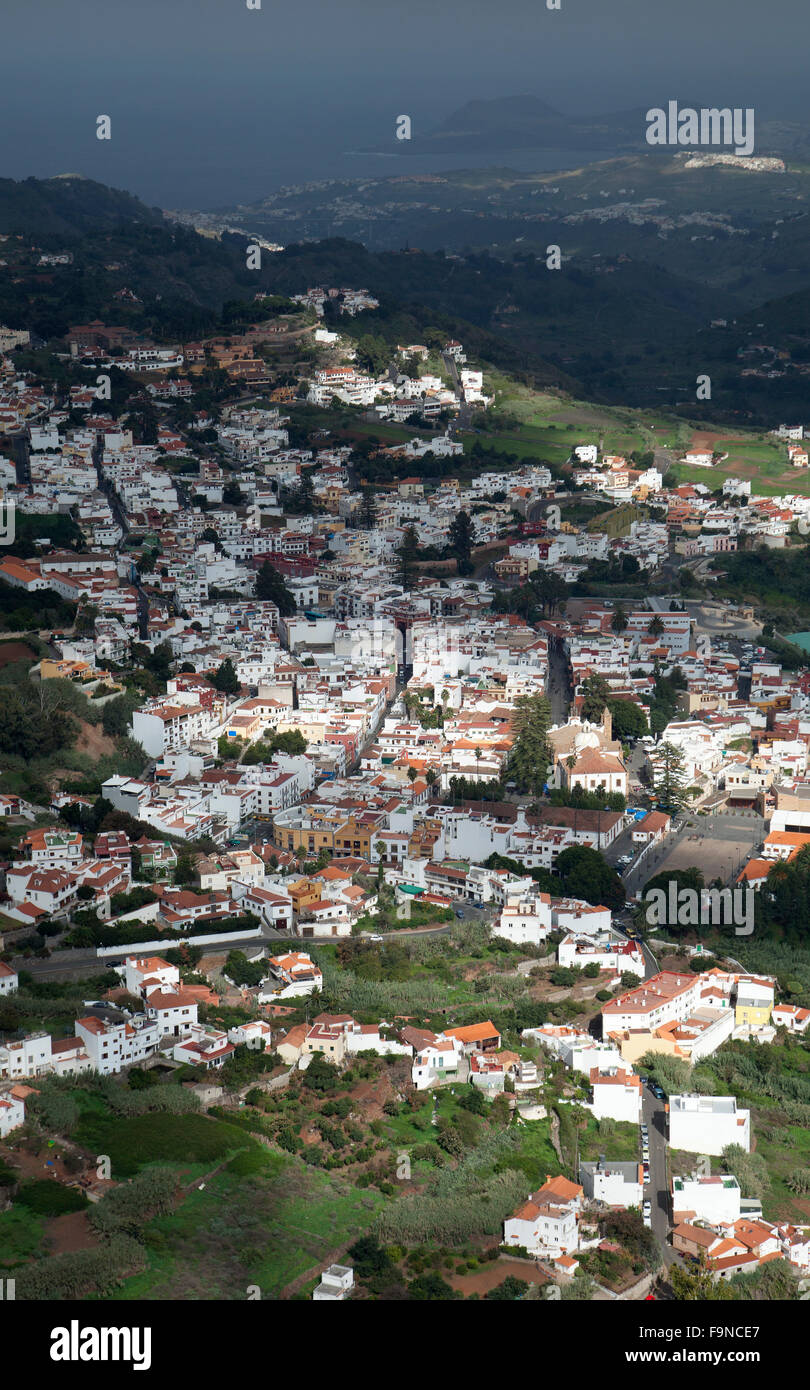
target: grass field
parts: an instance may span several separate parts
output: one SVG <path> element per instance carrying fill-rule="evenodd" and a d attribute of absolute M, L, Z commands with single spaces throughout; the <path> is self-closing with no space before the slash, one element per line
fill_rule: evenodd
<path fill-rule="evenodd" d="M 788 462 L 786 446 L 783 442 L 769 439 L 757 434 L 745 435 L 725 435 L 714 432 L 696 432 L 689 441 L 689 451 L 711 448 L 728 456 L 709 468 L 679 463 L 673 466 L 674 475 L 678 483 L 703 483 L 714 491 L 727 477 L 738 477 L 752 483 L 752 490 L 761 495 L 782 495 L 790 493 L 805 495 L 810 494 L 810 470 L 792 468 Z"/>
<path fill-rule="evenodd" d="M 173 1214 L 153 1221 L 148 1234 L 149 1269 L 125 1282 L 114 1297 L 122 1299 L 246 1299 L 249 1286 L 258 1286 L 263 1298 L 278 1297 L 286 1285 L 315 1266 L 328 1263 L 331 1257 L 368 1229 L 385 1200 L 381 1194 L 366 1190 L 360 1191 L 296 1160 L 262 1149 L 263 1164 L 252 1177 L 244 1177 L 226 1169 L 211 1179 L 202 1191 L 196 1188 Z"/>
<path fill-rule="evenodd" d="M 770 1137 L 770 1129 L 758 1122 L 759 1115 L 755 1108 L 752 1124 L 756 1138 L 756 1151 L 766 1159 L 771 1186 L 770 1190 L 763 1195 L 763 1216 L 770 1221 L 790 1221 L 806 1224 L 810 1221 L 810 1197 L 801 1197 L 794 1194 L 786 1184 L 786 1179 L 795 1169 L 810 1169 L 810 1131 L 797 1125 L 778 1125 L 778 1137 Z"/>
<path fill-rule="evenodd" d="M 493 447 L 498 447 L 498 440 L 508 440 L 504 447 L 508 452 L 538 453 L 553 462 L 565 462 L 574 446 L 585 443 L 599 443 L 605 452 L 627 454 L 634 451 L 645 451 L 658 446 L 685 447 L 692 433 L 692 428 L 687 422 L 650 411 L 634 411 L 624 408 L 595 405 L 524 387 L 497 372 L 486 373 L 487 385 L 496 389 L 496 404 L 489 416 L 496 425 L 500 416 L 516 421 L 519 428 L 501 433 L 496 429 L 489 435 L 481 435 Z"/>
<path fill-rule="evenodd" d="M 21 1206 L 0 1213 L 0 1270 L 9 1270 L 40 1253 L 44 1234 L 43 1221 L 28 1208 Z"/>
<path fill-rule="evenodd" d="M 84 1111 L 75 1136 L 78 1143 L 93 1152 L 110 1156 L 113 1177 L 117 1179 L 131 1177 L 151 1164 L 176 1163 L 188 1168 L 192 1177 L 207 1170 L 222 1159 L 253 1142 L 241 1129 L 198 1114 L 174 1115 L 158 1112 L 126 1117 Z"/>

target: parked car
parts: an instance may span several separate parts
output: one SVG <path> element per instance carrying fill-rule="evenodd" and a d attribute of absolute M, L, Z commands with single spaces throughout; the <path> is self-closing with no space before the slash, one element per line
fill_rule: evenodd
<path fill-rule="evenodd" d="M 643 1201 L 642 1214 L 645 1217 L 651 1216 L 651 1202 L 648 1200 Z"/>
<path fill-rule="evenodd" d="M 465 915 L 463 910 L 457 909 L 455 913 L 456 918 L 462 920 Z"/>

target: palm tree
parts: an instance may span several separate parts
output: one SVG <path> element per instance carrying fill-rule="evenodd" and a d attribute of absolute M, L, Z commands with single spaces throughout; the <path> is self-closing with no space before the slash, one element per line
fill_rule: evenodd
<path fill-rule="evenodd" d="M 612 631 L 618 635 L 626 630 L 628 623 L 627 616 L 623 608 L 619 603 L 616 607 L 612 616 L 611 623 Z"/>

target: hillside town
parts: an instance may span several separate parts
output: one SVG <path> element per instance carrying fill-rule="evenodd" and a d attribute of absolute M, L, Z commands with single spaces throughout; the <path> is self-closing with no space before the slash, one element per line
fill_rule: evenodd
<path fill-rule="evenodd" d="M 810 1227 L 771 1194 L 751 1156 L 776 1143 L 773 1120 L 737 1102 L 747 1067 L 768 1048 L 800 1048 L 810 1020 L 810 992 L 776 961 L 770 970 L 746 955 L 807 865 L 810 840 L 810 671 L 769 636 L 751 605 L 714 600 L 724 554 L 786 547 L 810 517 L 810 497 L 758 495 L 750 480 L 668 485 L 659 456 L 629 458 L 584 438 L 561 469 L 530 458 L 503 466 L 476 451 L 472 422 L 486 422 L 499 388 L 458 340 L 403 344 L 385 365 L 339 326 L 377 307 L 367 290 L 313 288 L 292 297 L 290 313 L 223 338 L 164 346 L 99 321 L 71 327 L 59 359 L 89 382 L 61 386 L 15 359 L 32 348 L 28 332 L 0 328 L 0 479 L 10 530 L 0 581 L 5 626 L 32 644 L 8 673 L 49 719 L 61 708 L 100 741 L 96 769 L 18 768 L 0 791 L 4 835 L 0 1014 L 0 1139 L 25 1148 L 51 1085 L 170 1075 L 209 1113 L 254 1115 L 328 1068 L 331 1088 L 367 1069 L 371 1128 L 422 1107 L 439 1143 L 404 1144 L 405 1203 L 424 1187 L 410 1163 L 466 1162 L 459 1114 L 498 1117 L 501 1143 L 519 1145 L 546 1126 L 556 1166 L 519 1200 L 505 1183 L 500 1214 L 477 1250 L 535 1288 L 650 1288 L 659 1266 L 698 1270 L 716 1284 L 781 1261 L 794 1276 L 810 1272 Z M 80 1001 L 70 1027 L 54 1014 L 29 1027 L 49 981 L 79 975 L 99 998 Z M 263 344 L 306 333 L 310 368 L 278 387 Z M 355 1121 L 358 1175 L 394 1201 L 398 1187 Z M 331 1262 L 311 1294 L 317 1302 L 356 1296 L 355 1266 Z M 442 960 L 441 994 L 387 988 Z M 616 579 L 658 591 L 630 602 L 587 593 Z M 632 1213 L 650 1241 L 640 1265 L 615 1214 Z M 779 427 L 791 467 L 806 467 L 801 427 Z M 111 376 L 127 383 L 127 410 L 107 412 Z M 79 1183 L 93 1202 L 108 1190 L 85 1173 Z M 358 429 L 351 439 L 335 427 L 347 406 Z M 810 1112 L 799 1091 L 789 1101 L 801 1126 Z M 290 1152 L 321 1141 L 284 1132 Z M 692 452 L 682 461 L 709 470 L 718 460 Z M 407 422 L 412 439 L 376 433 Z"/>

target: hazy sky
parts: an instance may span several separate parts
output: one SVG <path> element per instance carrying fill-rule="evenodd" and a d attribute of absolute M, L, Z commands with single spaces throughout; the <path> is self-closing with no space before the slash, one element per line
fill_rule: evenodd
<path fill-rule="evenodd" d="M 759 121 L 776 116 L 801 120 L 807 113 L 807 55 L 810 32 L 806 0 L 562 0 L 561 11 L 547 11 L 544 0 L 410 0 L 403 4 L 370 0 L 262 1 L 262 10 L 248 11 L 245 0 L 0 0 L 0 176 L 20 178 L 74 171 L 132 191 L 152 203 L 173 207 L 204 207 L 259 198 L 281 184 L 350 173 L 347 151 L 392 140 L 396 115 L 410 113 L 416 130 L 428 128 L 468 100 L 533 93 L 570 115 L 664 104 L 671 98 L 708 105 L 755 106 Z M 112 141 L 97 141 L 94 120 L 102 113 L 112 117 Z"/>

